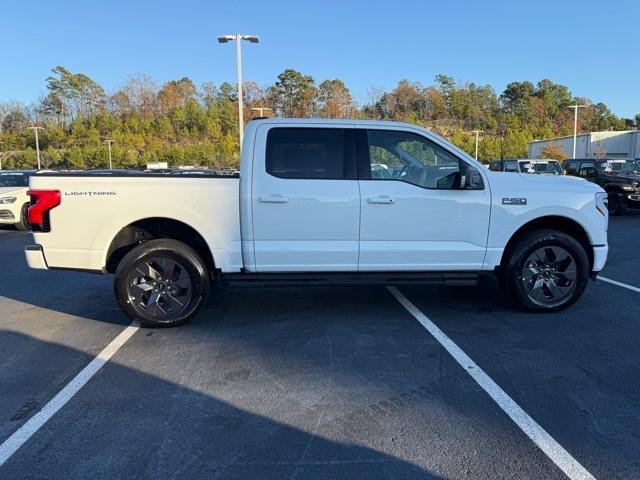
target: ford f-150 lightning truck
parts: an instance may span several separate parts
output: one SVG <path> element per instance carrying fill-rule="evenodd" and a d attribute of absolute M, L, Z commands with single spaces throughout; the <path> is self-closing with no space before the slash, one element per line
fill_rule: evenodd
<path fill-rule="evenodd" d="M 608 253 L 606 193 L 597 185 L 568 178 L 493 172 L 440 137 L 412 124 L 376 121 L 289 119 L 267 119 L 248 122 L 242 149 L 240 174 L 235 176 L 197 175 L 108 175 L 76 173 L 45 173 L 31 178 L 29 218 L 34 232 L 34 244 L 26 247 L 27 264 L 37 269 L 66 269 L 114 274 L 114 292 L 123 311 L 146 326 L 176 326 L 192 318 L 205 302 L 212 282 L 252 286 L 435 283 L 451 285 L 475 285 L 482 274 L 496 274 L 502 289 L 528 311 L 555 311 L 569 306 L 581 296 L 589 279 L 603 268 Z"/>

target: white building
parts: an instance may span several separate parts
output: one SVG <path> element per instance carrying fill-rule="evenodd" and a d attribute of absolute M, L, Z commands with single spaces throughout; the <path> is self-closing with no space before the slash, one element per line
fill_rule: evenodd
<path fill-rule="evenodd" d="M 615 158 L 640 159 L 640 130 L 634 130 L 632 131 L 616 131 L 594 132 L 577 136 L 576 147 L 576 158 Z M 545 140 L 535 140 L 529 143 L 529 158 L 535 159 L 543 157 L 542 151 L 546 147 L 552 144 L 556 145 L 566 153 L 566 158 L 571 158 L 573 147 L 573 136 L 568 136 Z"/>

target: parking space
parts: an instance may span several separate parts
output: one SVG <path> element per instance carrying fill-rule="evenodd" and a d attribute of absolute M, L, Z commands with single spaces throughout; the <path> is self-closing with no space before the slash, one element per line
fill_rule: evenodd
<path fill-rule="evenodd" d="M 193 322 L 175 330 L 138 330 L 95 375 L 0 467 L 1 478 L 370 478 L 566 478 L 561 469 L 519 428 L 484 390 L 384 287 L 215 290 L 207 307 Z M 592 282 L 582 300 L 566 312 L 544 315 L 525 314 L 508 305 L 490 279 L 477 288 L 403 287 L 399 290 L 450 338 L 567 452 L 596 478 L 638 478 L 640 474 L 639 417 L 640 357 L 637 353 L 639 294 L 603 282 Z M 29 235 L 0 229 L 0 261 L 4 274 L 0 279 L 0 443 L 11 437 L 129 324 L 112 298 L 110 278 L 73 273 L 27 271 L 21 251 Z M 612 252 L 605 276 L 636 285 L 637 251 L 631 240 L 637 214 L 611 219 L 610 237 Z"/>
<path fill-rule="evenodd" d="M 638 269 L 640 265 L 640 250 L 637 243 L 638 233 L 638 225 L 640 222 L 640 210 L 629 210 L 624 215 L 610 219 L 609 233 L 610 255 L 603 275 L 609 278 L 635 286 L 640 287 L 640 278 L 638 274 Z"/>

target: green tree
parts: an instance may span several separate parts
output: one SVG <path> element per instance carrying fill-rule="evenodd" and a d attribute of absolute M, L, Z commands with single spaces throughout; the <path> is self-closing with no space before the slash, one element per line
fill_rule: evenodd
<path fill-rule="evenodd" d="M 353 117 L 355 108 L 353 100 L 350 91 L 342 81 L 337 79 L 323 81 L 319 86 L 318 93 L 319 115 L 324 118 L 349 118 Z"/>
<path fill-rule="evenodd" d="M 279 75 L 274 85 L 267 90 L 267 95 L 271 104 L 271 108 L 280 116 L 289 117 L 306 117 L 314 115 L 314 104 L 316 97 L 316 90 L 314 78 L 304 75 L 293 69 L 287 69 Z"/>

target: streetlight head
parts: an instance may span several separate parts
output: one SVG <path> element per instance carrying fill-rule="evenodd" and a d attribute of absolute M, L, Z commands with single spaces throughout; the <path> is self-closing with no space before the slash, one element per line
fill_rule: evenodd
<path fill-rule="evenodd" d="M 222 36 L 218 36 L 217 39 L 219 43 L 227 43 L 235 39 L 235 36 L 233 35 L 220 35 Z"/>
<path fill-rule="evenodd" d="M 259 37 L 256 35 L 243 35 L 241 39 L 246 40 L 250 42 L 251 43 L 259 43 Z"/>

